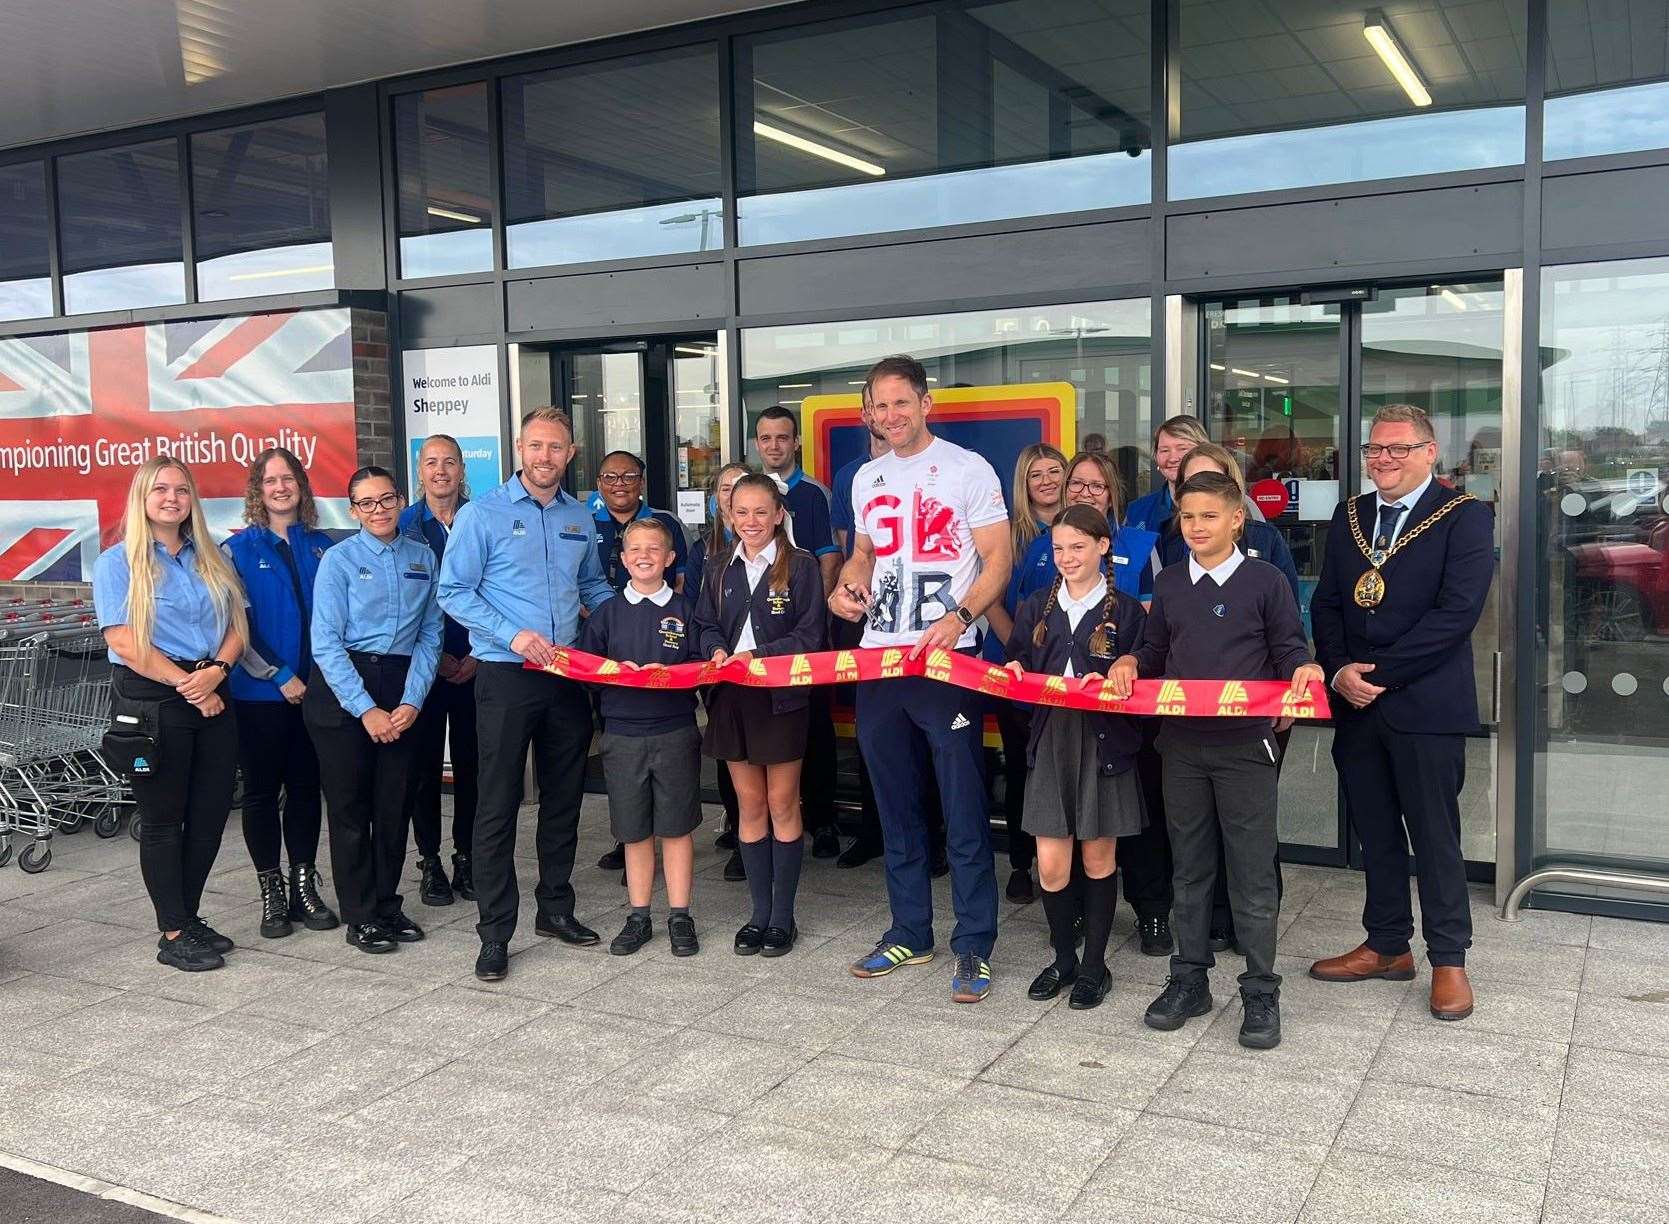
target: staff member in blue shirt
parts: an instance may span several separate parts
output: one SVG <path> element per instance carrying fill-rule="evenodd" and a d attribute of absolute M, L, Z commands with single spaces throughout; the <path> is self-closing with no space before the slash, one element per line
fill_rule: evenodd
<path fill-rule="evenodd" d="M 521 468 L 510 480 L 467 504 L 456 518 L 442 567 L 440 597 L 443 609 L 470 630 L 472 653 L 482 661 L 477 676 L 477 710 L 481 749 L 481 793 L 474 838 L 474 868 L 482 946 L 474 971 L 480 980 L 502 980 L 508 975 L 508 945 L 517 924 L 519 896 L 514 859 L 517 813 L 523 794 L 523 767 L 531 744 L 540 797 L 536 846 L 539 860 L 537 933 L 577 945 L 596 944 L 598 935 L 575 920 L 571 880 L 586 760 L 593 727 L 590 698 L 580 683 L 544 672 L 523 669 L 524 660 L 543 668 L 576 639 L 581 605 L 593 610 L 615 594 L 603 575 L 585 505 L 560 488 L 575 449 L 570 418 L 555 407 L 539 407 L 524 415 L 516 445 Z"/>
<path fill-rule="evenodd" d="M 149 773 L 134 773 L 132 782 L 141 822 L 139 862 L 160 932 L 158 962 L 186 972 L 218 969 L 233 945 L 198 914 L 204 887 L 216 859 L 230 807 L 237 763 L 237 730 L 221 686 L 243 652 L 247 626 L 242 588 L 227 559 L 211 545 L 193 477 L 186 466 L 166 455 L 142 463 L 129 487 L 121 541 L 102 552 L 94 565 L 93 590 L 97 619 L 108 646 L 114 698 L 158 704 L 159 731 Z"/>
<path fill-rule="evenodd" d="M 1154 464 L 1162 481 L 1154 490 L 1130 503 L 1125 516 L 1126 524 L 1161 535 L 1175 514 L 1174 490 L 1178 487 L 1182 462 L 1194 448 L 1210 440 L 1201 422 L 1193 416 L 1179 415 L 1168 419 L 1160 425 L 1154 436 Z M 1145 604 L 1151 602 L 1152 582 L 1161 566 L 1156 553 L 1145 568 L 1139 595 Z"/>
<path fill-rule="evenodd" d="M 436 677 L 417 723 L 418 755 L 407 802 L 419 854 L 420 898 L 426 906 L 451 905 L 455 895 L 474 900 L 471 849 L 478 794 L 478 755 L 474 680 L 479 662 L 470 652 L 468 631 L 452 617 L 444 615 L 441 653 Z M 423 495 L 400 516 L 400 530 L 424 539 L 440 562 L 459 508 L 468 503 L 461 446 L 451 435 L 433 434 L 424 442 L 417 457 L 417 475 Z M 453 876 L 449 880 L 440 858 L 441 832 L 441 780 L 449 744 L 453 782 L 452 854 Z"/>
<path fill-rule="evenodd" d="M 333 930 L 340 920 L 319 895 L 316 862 L 322 818 L 318 759 L 303 722 L 301 704 L 312 670 L 310 625 L 315 577 L 320 559 L 334 541 L 317 527 L 317 508 L 307 475 L 296 455 L 283 448 L 268 448 L 252 462 L 245 497 L 244 518 L 248 526 L 221 545 L 241 579 L 248 601 L 249 639 L 242 659 L 230 678 L 230 690 L 236 709 L 243 780 L 242 822 L 244 838 L 258 876 L 261 900 L 260 935 L 269 939 L 290 936 L 297 921 L 312 930 Z M 288 852 L 290 868 L 288 891 L 280 865 L 281 842 Z"/>
<path fill-rule="evenodd" d="M 350 945 L 368 953 L 385 953 L 425 935 L 403 912 L 399 890 L 406 854 L 407 795 L 418 743 L 413 729 L 436 671 L 441 645 L 441 615 L 436 597 L 437 563 L 426 543 L 399 530 L 400 496 L 387 469 L 365 466 L 350 476 L 347 499 L 362 530 L 324 554 L 317 577 L 312 625 L 316 673 L 304 699 L 304 718 L 318 750 L 331 830 L 331 860 Z"/>

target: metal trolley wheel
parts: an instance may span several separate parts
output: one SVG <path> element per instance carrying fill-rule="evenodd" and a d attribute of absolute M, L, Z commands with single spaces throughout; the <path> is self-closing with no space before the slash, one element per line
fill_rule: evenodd
<path fill-rule="evenodd" d="M 33 842 L 18 854 L 18 867 L 27 874 L 37 874 L 44 871 L 50 865 L 52 854 L 50 845 L 40 842 Z"/>
<path fill-rule="evenodd" d="M 133 841 L 138 842 L 141 838 L 141 817 L 137 809 L 129 822 L 129 832 Z"/>
<path fill-rule="evenodd" d="M 94 832 L 100 839 L 108 839 L 114 837 L 120 832 L 121 824 L 121 808 L 113 803 L 103 807 L 98 813 L 94 820 Z"/>

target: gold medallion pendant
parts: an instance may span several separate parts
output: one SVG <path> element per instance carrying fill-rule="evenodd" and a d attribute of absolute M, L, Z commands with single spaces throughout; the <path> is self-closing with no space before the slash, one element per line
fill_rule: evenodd
<path fill-rule="evenodd" d="M 1362 573 L 1355 585 L 1353 593 L 1354 602 L 1359 606 L 1365 608 L 1373 608 L 1380 604 L 1385 597 L 1386 584 L 1380 570 L 1370 568 Z"/>

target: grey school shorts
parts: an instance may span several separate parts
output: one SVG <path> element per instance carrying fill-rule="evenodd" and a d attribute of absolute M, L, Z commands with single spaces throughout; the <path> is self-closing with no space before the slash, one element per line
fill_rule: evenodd
<path fill-rule="evenodd" d="M 671 838 L 689 835 L 701 822 L 700 798 L 701 778 L 701 736 L 693 722 L 677 730 L 646 737 L 603 733 L 599 750 L 605 778 L 613 836 L 622 843 L 635 843 L 651 837 Z"/>

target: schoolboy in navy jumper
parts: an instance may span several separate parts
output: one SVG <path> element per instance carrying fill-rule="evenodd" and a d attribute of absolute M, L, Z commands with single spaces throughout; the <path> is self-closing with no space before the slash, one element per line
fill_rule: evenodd
<path fill-rule="evenodd" d="M 1274 968 L 1278 898 L 1275 868 L 1278 755 L 1270 718 L 1166 716 L 1157 743 L 1163 760 L 1165 804 L 1174 864 L 1176 951 L 1165 990 L 1146 1011 L 1147 1025 L 1169 1031 L 1213 1008 L 1207 974 L 1215 962 L 1210 946 L 1211 901 L 1217 870 L 1217 833 L 1220 828 L 1233 915 L 1247 970 L 1239 978 L 1244 1012 L 1239 1041 L 1249 1048 L 1271 1049 L 1280 1042 L 1279 977 Z M 1193 556 L 1159 573 L 1141 645 L 1115 663 L 1109 677 L 1115 695 L 1128 695 L 1137 676 L 1185 679 L 1289 679 L 1295 697 L 1322 678 L 1321 669 L 1311 661 L 1298 610 L 1284 576 L 1276 567 L 1244 556 L 1234 544 L 1245 523 L 1245 508 L 1236 482 L 1221 473 L 1200 473 L 1181 485 L 1177 517 Z"/>
<path fill-rule="evenodd" d="M 1022 817 L 1023 830 L 1033 837 L 1055 959 L 1033 981 L 1028 997 L 1041 1001 L 1054 998 L 1063 987 L 1072 986 L 1069 1007 L 1080 1011 L 1100 1005 L 1111 984 L 1104 958 L 1116 905 L 1116 851 L 1118 839 L 1140 832 L 1147 818 L 1134 767 L 1143 732 L 1134 716 L 1056 709 L 1042 703 L 1032 708 L 1025 754 L 1028 771 Z M 1093 507 L 1077 504 L 1057 514 L 1050 529 L 1056 577 L 1048 589 L 1031 594 L 1018 606 L 1008 647 L 1010 669 L 1066 677 L 1078 688 L 1099 686 L 1110 663 L 1140 642 L 1146 616 L 1140 604 L 1110 581 L 1111 530 L 1106 515 Z M 1070 889 L 1075 845 L 1081 848 L 1084 879 L 1079 889 Z M 1081 965 L 1076 954 L 1076 921 L 1082 911 L 1085 948 Z"/>
<path fill-rule="evenodd" d="M 728 763 L 739 801 L 739 842 L 753 905 L 749 921 L 736 933 L 734 949 L 738 955 L 785 955 L 795 943 L 794 903 L 805 849 L 799 789 L 811 700 L 806 687 L 755 688 L 721 682 L 712 690 L 703 748 L 707 755 Z M 783 496 L 770 476 L 749 474 L 736 482 L 731 495 L 730 520 L 738 542 L 724 565 L 707 567 L 697 607 L 700 653 L 716 665 L 744 665 L 753 658 L 820 651 L 826 642 L 826 613 L 817 561 L 788 542 Z"/>
<path fill-rule="evenodd" d="M 655 840 L 659 838 L 669 906 L 668 933 L 674 956 L 692 956 L 700 949 L 689 907 L 693 872 L 693 832 L 700 822 L 700 736 L 695 724 L 695 691 L 598 686 L 603 729 L 600 748 L 614 835 L 623 846 L 631 914 L 609 948 L 614 955 L 633 954 L 653 937 L 650 909 L 655 870 Z M 656 519 L 641 519 L 628 524 L 621 535 L 620 564 L 629 577 L 620 598 L 607 602 L 587 620 L 581 635 L 581 649 L 614 660 L 630 671 L 699 660 L 691 602 L 665 581 L 675 555 L 672 533 Z"/>

